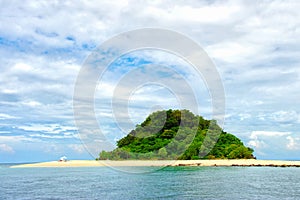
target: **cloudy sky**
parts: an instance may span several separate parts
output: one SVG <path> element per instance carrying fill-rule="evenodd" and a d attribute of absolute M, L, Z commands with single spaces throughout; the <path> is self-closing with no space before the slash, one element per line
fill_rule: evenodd
<path fill-rule="evenodd" d="M 25 162 L 55 160 L 64 154 L 71 159 L 93 159 L 92 155 L 83 145 L 74 122 L 73 109 L 73 95 L 76 79 L 83 64 L 96 47 L 112 37 L 126 31 L 147 27 L 167 29 L 178 32 L 198 43 L 207 53 L 214 63 L 220 75 L 224 88 L 226 103 L 224 129 L 240 137 L 245 144 L 255 149 L 255 155 L 260 159 L 300 159 L 300 56 L 300 2 L 296 0 L 292 1 L 258 1 L 254 3 L 249 1 L 189 1 L 152 1 L 148 3 L 141 1 L 67 1 L 0 1 L 0 162 Z M 172 88 L 174 84 L 183 87 L 178 80 L 184 80 L 193 90 L 198 102 L 199 113 L 207 118 L 211 118 L 211 98 L 202 77 L 193 72 L 193 67 L 180 58 L 167 52 L 152 49 L 133 52 L 116 59 L 99 79 L 95 92 L 95 114 L 101 130 L 104 135 L 112 144 L 136 124 L 141 122 L 151 111 L 164 108 L 178 108 L 182 106 Z M 131 77 L 155 77 L 168 83 L 164 85 L 152 83 L 141 85 L 132 92 L 127 105 L 129 120 L 119 121 L 113 110 L 120 107 L 112 103 L 118 94 L 114 92 L 122 85 L 129 73 Z"/>

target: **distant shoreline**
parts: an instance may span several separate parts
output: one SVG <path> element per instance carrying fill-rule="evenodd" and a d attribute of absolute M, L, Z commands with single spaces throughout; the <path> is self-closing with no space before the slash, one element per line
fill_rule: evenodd
<path fill-rule="evenodd" d="M 92 160 L 72 160 L 65 162 L 54 161 L 28 164 L 23 164 L 11 166 L 11 168 L 17 168 L 52 167 L 102 167 L 109 166 L 118 167 L 155 166 L 159 167 L 170 166 L 196 166 L 219 167 L 235 167 L 233 166 L 248 167 L 254 166 L 259 167 L 300 167 L 300 161 L 294 161 L 272 160 L 266 160 L 244 159 L 236 159 L 232 160 L 126 160 L 120 161 L 102 160 L 98 161 Z"/>

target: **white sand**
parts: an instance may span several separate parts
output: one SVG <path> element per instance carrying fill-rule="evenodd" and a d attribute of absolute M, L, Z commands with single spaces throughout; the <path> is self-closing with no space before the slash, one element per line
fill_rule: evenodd
<path fill-rule="evenodd" d="M 53 162 L 46 162 L 30 164 L 27 164 L 12 166 L 12 168 L 39 167 L 90 167 L 113 166 L 270 166 L 289 167 L 291 166 L 296 167 L 300 167 L 300 161 L 289 161 L 267 160 L 243 159 L 237 160 L 135 160 L 113 161 L 105 161 L 83 160 L 73 160 L 65 162 L 51 161 Z"/>

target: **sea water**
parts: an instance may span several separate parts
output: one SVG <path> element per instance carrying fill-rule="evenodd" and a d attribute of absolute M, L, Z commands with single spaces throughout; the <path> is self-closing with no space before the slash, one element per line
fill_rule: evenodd
<path fill-rule="evenodd" d="M 58 168 L 9 168 L 9 165 L 0 165 L 0 200 L 13 199 L 99 199 L 103 200 L 108 199 L 300 199 L 300 168 L 282 168 L 260 167 L 173 167 L 145 169 L 153 172 L 149 173 L 128 173 L 107 167 Z"/>

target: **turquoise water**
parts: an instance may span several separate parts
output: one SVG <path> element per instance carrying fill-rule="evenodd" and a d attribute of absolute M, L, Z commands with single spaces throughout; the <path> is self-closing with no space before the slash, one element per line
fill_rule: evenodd
<path fill-rule="evenodd" d="M 300 199 L 300 168 L 280 168 L 258 167 L 168 167 L 151 173 L 135 174 L 122 172 L 106 167 L 76 168 L 30 168 L 16 169 L 8 168 L 8 165 L 0 165 L 0 199 L 73 199 L 177 199 Z"/>

